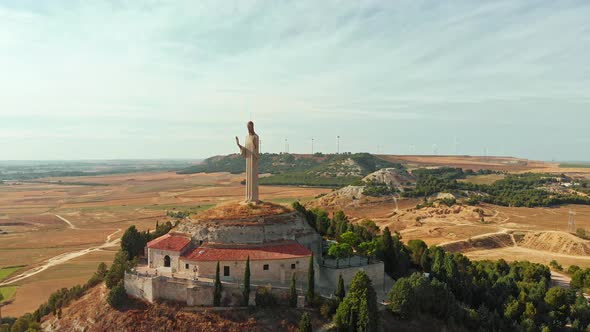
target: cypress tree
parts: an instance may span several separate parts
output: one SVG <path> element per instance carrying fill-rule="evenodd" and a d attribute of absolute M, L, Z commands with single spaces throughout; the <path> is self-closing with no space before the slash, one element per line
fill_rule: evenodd
<path fill-rule="evenodd" d="M 304 312 L 300 320 L 297 332 L 313 332 L 312 327 L 311 320 L 308 313 L 306 312 Z"/>
<path fill-rule="evenodd" d="M 364 271 L 358 271 L 355 275 L 349 287 L 348 293 L 339 305 L 334 318 L 334 323 L 339 331 L 357 331 L 376 332 L 378 329 L 378 312 L 376 298 L 376 294 L 370 279 Z"/>
<path fill-rule="evenodd" d="M 308 276 L 307 285 L 306 302 L 308 306 L 312 306 L 315 295 L 315 281 L 314 260 L 313 253 L 309 261 Z"/>
<path fill-rule="evenodd" d="M 335 293 L 335 296 L 339 298 L 339 301 L 341 301 L 344 299 L 345 295 L 345 291 L 344 282 L 341 274 L 340 273 L 339 277 L 337 289 Z"/>
<path fill-rule="evenodd" d="M 222 285 L 220 279 L 220 264 L 218 260 L 216 268 L 216 273 L 214 287 L 214 292 L 213 305 L 217 307 L 221 305 L 222 287 Z"/>
<path fill-rule="evenodd" d="M 249 302 L 249 297 L 251 289 L 250 284 L 250 264 L 249 255 L 247 258 L 245 270 L 244 275 L 244 279 L 243 300 L 243 304 L 244 306 L 248 306 Z"/>
<path fill-rule="evenodd" d="M 388 227 L 385 227 L 382 234 L 381 239 L 380 257 L 384 262 L 385 270 L 389 275 L 393 275 L 396 269 L 397 262 L 396 251 L 394 245 L 392 236 L 390 231 Z"/>
<path fill-rule="evenodd" d="M 297 274 L 293 273 L 290 287 L 289 304 L 292 307 L 296 307 L 297 305 L 297 299 L 296 280 L 296 275 Z"/>
<path fill-rule="evenodd" d="M 2 293 L 0 291 L 0 323 L 2 320 L 2 313 L 1 315 L 2 302 L 4 299 L 4 297 Z"/>

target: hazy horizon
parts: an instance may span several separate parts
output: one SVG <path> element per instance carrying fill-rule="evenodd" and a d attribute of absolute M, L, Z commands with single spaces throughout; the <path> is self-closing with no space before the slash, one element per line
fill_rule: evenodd
<path fill-rule="evenodd" d="M 117 4 L 106 0 L 96 2 L 0 0 L 0 160 L 72 160 L 197 159 L 237 152 L 233 136 L 245 137 L 245 123 L 252 118 L 262 141 L 262 152 L 284 152 L 286 138 L 291 153 L 310 153 L 312 137 L 315 152 L 332 153 L 338 149 L 336 136 L 340 136 L 340 151 L 388 154 L 503 155 L 546 161 L 590 161 L 588 125 L 590 115 L 590 2 L 581 0 L 550 2 L 524 1 L 441 1 L 287 2 L 255 1 L 216 2 L 210 1 L 152 1 Z"/>

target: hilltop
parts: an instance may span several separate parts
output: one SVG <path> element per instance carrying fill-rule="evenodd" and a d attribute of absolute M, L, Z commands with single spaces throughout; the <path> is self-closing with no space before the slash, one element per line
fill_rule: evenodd
<path fill-rule="evenodd" d="M 369 153 L 319 154 L 277 154 L 265 153 L 260 155 L 259 164 L 259 173 L 271 175 L 260 178 L 260 185 L 298 185 L 340 187 L 357 182 L 365 176 L 382 168 L 396 168 L 403 169 L 402 164 L 387 161 Z M 225 156 L 217 156 L 206 159 L 200 164 L 181 170 L 178 174 L 227 172 L 237 174 L 245 172 L 245 162 L 238 153 Z"/>
<path fill-rule="evenodd" d="M 217 311 L 212 308 L 196 308 L 188 309 L 178 304 L 168 302 L 152 304 L 138 300 L 129 301 L 127 306 L 119 310 L 112 308 L 106 301 L 108 290 L 103 284 L 91 289 L 79 299 L 62 308 L 58 315 L 50 314 L 42 319 L 42 328 L 46 331 L 132 331 L 136 332 L 159 331 L 273 331 L 277 329 L 285 331 L 296 331 L 297 324 L 301 314 L 297 310 L 288 308 L 255 310 L 242 309 L 224 310 Z M 320 325 L 319 315 L 315 315 L 315 325 Z"/>

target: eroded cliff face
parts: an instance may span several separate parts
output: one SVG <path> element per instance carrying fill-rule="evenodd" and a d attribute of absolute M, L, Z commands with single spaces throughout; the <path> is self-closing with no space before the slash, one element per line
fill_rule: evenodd
<path fill-rule="evenodd" d="M 106 297 L 108 290 L 103 284 L 90 289 L 82 298 L 74 301 L 62 309 L 61 318 L 51 314 L 42 319 L 42 328 L 46 331 L 58 332 L 67 331 L 101 332 L 106 331 L 137 332 L 160 331 L 201 331 L 206 332 L 229 331 L 296 331 L 298 320 L 301 314 L 295 309 L 283 307 L 275 311 L 264 309 L 249 310 L 237 309 L 228 309 L 219 311 L 209 308 L 197 308 L 190 310 L 179 304 L 171 303 L 158 303 L 152 304 L 137 300 L 131 300 L 127 306 L 120 310 L 114 309 L 107 304 Z M 316 325 L 322 324 L 320 316 L 315 314 Z"/>

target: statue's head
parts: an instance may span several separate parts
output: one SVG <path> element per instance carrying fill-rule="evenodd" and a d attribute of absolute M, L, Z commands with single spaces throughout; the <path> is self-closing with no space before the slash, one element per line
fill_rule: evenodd
<path fill-rule="evenodd" d="M 247 127 L 250 135 L 254 135 L 255 134 L 254 127 L 254 123 L 251 121 L 250 120 L 247 124 Z"/>

